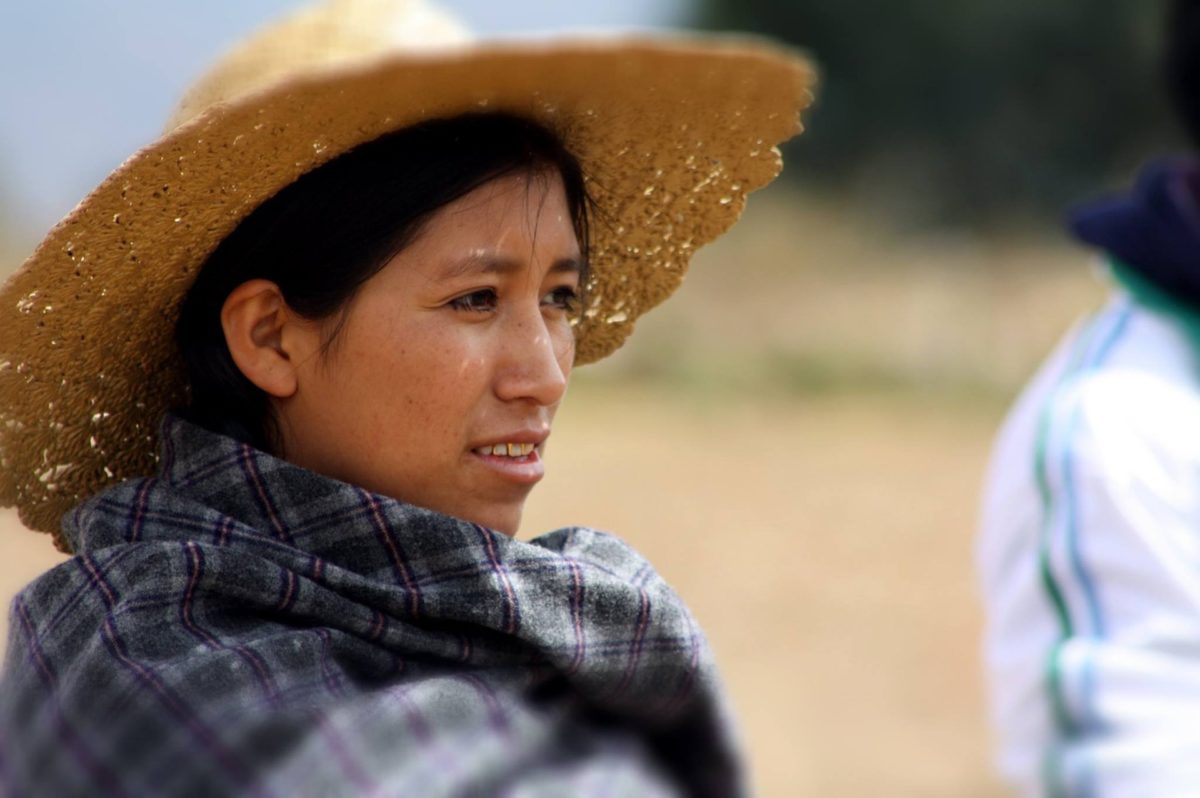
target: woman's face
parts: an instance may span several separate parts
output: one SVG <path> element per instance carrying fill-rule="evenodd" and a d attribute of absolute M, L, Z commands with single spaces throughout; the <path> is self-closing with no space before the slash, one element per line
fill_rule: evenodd
<path fill-rule="evenodd" d="M 329 349 L 297 365 L 298 387 L 292 396 L 277 401 L 285 458 L 309 469 L 417 505 L 469 520 L 511 535 L 517 532 L 525 498 L 542 476 L 544 447 L 557 408 L 564 395 L 575 351 L 569 317 L 579 290 L 581 254 L 560 178 L 551 173 L 519 174 L 497 178 L 438 211 L 417 237 L 361 288 L 343 315 L 319 323 L 322 338 L 341 325 Z"/>

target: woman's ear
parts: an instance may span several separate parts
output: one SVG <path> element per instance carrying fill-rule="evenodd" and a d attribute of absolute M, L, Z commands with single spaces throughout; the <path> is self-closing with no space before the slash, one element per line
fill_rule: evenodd
<path fill-rule="evenodd" d="M 306 340 L 317 333 L 306 330 L 309 326 L 288 307 L 278 285 L 263 279 L 254 279 L 240 285 L 230 293 L 223 304 L 220 317 L 226 341 L 233 360 L 239 370 L 256 386 L 272 397 L 282 399 L 292 396 L 298 388 L 297 365 L 305 360 L 309 353 L 302 350 Z"/>

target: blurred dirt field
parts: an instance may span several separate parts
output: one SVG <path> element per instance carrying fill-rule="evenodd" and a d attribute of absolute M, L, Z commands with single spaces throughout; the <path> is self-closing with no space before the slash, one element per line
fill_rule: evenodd
<path fill-rule="evenodd" d="M 671 303 L 646 319 L 631 344 L 611 361 L 580 373 L 554 428 L 546 480 L 529 502 L 523 534 L 583 523 L 617 532 L 645 553 L 692 606 L 710 637 L 741 723 L 758 793 L 765 796 L 992 796 L 1004 794 L 991 776 L 977 649 L 980 623 L 970 559 L 978 490 L 990 442 L 1008 401 L 1058 335 L 1103 295 L 1082 254 L 1060 242 L 899 237 L 861 220 L 852 224 L 835 209 L 778 197 L 757 203 L 745 224 L 699 257 L 688 282 Z M 0 599 L 57 559 L 44 538 L 21 531 L 7 510 L 0 520 Z"/>

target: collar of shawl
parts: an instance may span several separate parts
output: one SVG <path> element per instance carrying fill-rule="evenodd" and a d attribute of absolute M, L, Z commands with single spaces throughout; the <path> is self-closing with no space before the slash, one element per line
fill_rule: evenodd
<path fill-rule="evenodd" d="M 319 475 L 170 415 L 162 425 L 162 470 L 157 477 L 126 482 L 82 504 L 64 520 L 64 531 L 79 557 L 103 574 L 115 594 L 148 593 L 187 572 L 191 597 L 214 596 L 270 609 L 272 619 L 300 613 L 305 623 L 331 624 L 393 654 L 402 669 L 406 660 L 565 677 L 575 689 L 604 708 L 645 717 L 670 717 L 710 688 L 711 667 L 704 642 L 686 607 L 644 559 L 617 538 L 585 528 L 567 528 L 524 543 L 471 523 L 417 507 Z M 128 573 L 105 566 L 131 547 L 175 553 L 181 565 Z M 335 606 L 321 596 L 337 596 L 336 617 L 322 617 L 322 607 Z M 239 577 L 252 572 L 269 575 L 253 579 Z"/>

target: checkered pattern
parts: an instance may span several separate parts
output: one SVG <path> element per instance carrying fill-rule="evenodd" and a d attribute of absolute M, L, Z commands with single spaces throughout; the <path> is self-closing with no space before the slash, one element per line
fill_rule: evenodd
<path fill-rule="evenodd" d="M 0 707 L 0 772 L 13 795 L 355 795 L 670 795 L 739 796 L 743 789 L 706 644 L 682 602 L 640 556 L 612 536 L 582 528 L 559 530 L 528 543 L 319 476 L 178 419 L 168 418 L 163 427 L 163 465 L 159 477 L 123 483 L 78 507 L 63 523 L 77 556 L 41 577 L 15 599 Z"/>

